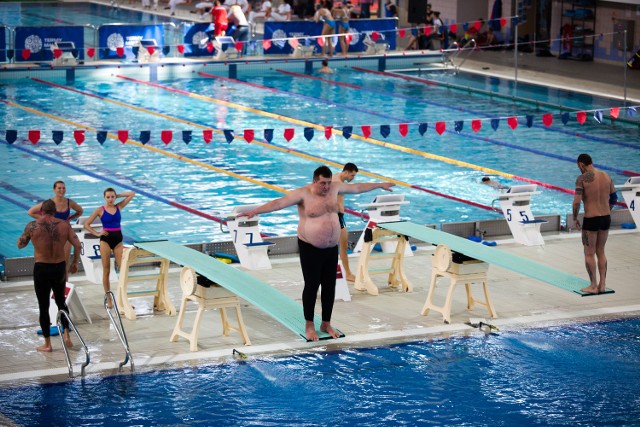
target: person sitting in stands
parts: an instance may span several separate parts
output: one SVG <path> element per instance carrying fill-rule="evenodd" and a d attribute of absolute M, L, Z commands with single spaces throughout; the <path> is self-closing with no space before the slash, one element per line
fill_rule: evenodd
<path fill-rule="evenodd" d="M 284 2 L 277 7 L 276 11 L 272 11 L 270 16 L 265 20 L 270 21 L 277 21 L 281 22 L 286 21 L 290 21 L 292 16 L 292 9 L 291 4 L 292 0 L 284 0 Z"/>
<path fill-rule="evenodd" d="M 263 18 L 265 19 L 270 17 L 271 13 L 272 5 L 270 1 L 268 0 L 263 0 L 261 7 L 259 12 L 255 12 L 252 10 L 249 14 L 248 18 L 250 23 L 254 23 L 256 18 Z"/>

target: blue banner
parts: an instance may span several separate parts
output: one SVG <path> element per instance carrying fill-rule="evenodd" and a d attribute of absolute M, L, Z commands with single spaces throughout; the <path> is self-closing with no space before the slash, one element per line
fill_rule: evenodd
<path fill-rule="evenodd" d="M 72 42 L 75 46 L 74 55 L 78 60 L 84 59 L 84 28 L 81 26 L 57 26 L 53 27 L 16 27 L 15 32 L 15 62 L 53 61 L 54 57 L 51 45 L 60 42 Z"/>
<path fill-rule="evenodd" d="M 163 25 L 104 25 L 99 27 L 98 32 L 98 59 L 124 59 L 131 60 L 137 58 L 137 51 L 140 40 L 155 40 L 157 46 L 154 48 L 163 52 L 164 40 L 164 34 Z"/>
<path fill-rule="evenodd" d="M 0 26 L 0 62 L 6 62 L 7 60 L 7 52 L 6 27 L 4 26 Z"/>
<path fill-rule="evenodd" d="M 207 51 L 207 45 L 209 38 L 208 31 L 212 24 L 208 23 L 204 23 L 188 24 L 186 23 L 183 25 L 184 31 L 183 41 L 184 45 L 184 56 L 187 57 L 208 56 L 212 56 L 213 52 Z"/>
<path fill-rule="evenodd" d="M 317 38 L 308 38 L 321 35 L 323 24 L 310 21 L 291 21 L 281 22 L 267 21 L 264 25 L 264 40 L 272 40 L 271 46 L 265 50 L 264 54 L 290 54 L 294 51 L 288 40 L 283 39 L 297 38 L 300 45 L 315 46 L 315 52 L 321 52 L 321 48 L 317 42 Z M 349 52 L 362 52 L 367 49 L 363 41 L 375 31 L 379 36 L 378 42 L 384 42 L 388 44 L 390 50 L 395 50 L 396 44 L 397 18 L 388 19 L 359 19 L 349 21 L 349 32 L 352 38 L 349 44 Z M 334 51 L 338 53 L 341 51 L 338 35 L 331 37 L 331 42 L 334 46 Z"/>

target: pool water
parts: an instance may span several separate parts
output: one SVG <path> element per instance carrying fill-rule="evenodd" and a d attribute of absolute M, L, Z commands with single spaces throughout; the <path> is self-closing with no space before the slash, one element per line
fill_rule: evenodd
<path fill-rule="evenodd" d="M 110 425 L 286 425 L 297 426 L 342 425 L 471 425 L 475 426 L 598 425 L 637 425 L 640 415 L 639 387 L 640 369 L 640 319 L 632 319 L 557 326 L 541 329 L 501 332 L 491 335 L 407 343 L 384 347 L 356 349 L 234 362 L 215 365 L 71 381 L 64 383 L 15 387 L 0 390 L 3 415 L 21 425 L 103 425 L 107 419 Z"/>

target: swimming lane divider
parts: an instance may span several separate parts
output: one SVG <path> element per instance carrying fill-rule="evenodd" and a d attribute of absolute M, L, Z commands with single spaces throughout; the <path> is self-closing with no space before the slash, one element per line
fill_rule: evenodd
<path fill-rule="evenodd" d="M 447 83 L 440 82 L 404 75 L 398 73 L 386 72 L 371 70 L 359 67 L 351 67 L 353 70 L 365 73 L 374 74 L 398 79 L 408 81 L 416 82 L 424 85 L 437 86 L 454 89 L 466 92 L 472 92 L 483 95 L 497 98 L 501 98 L 507 101 L 515 101 L 540 107 L 554 108 L 560 110 L 569 110 L 577 112 L 582 110 L 572 107 L 567 107 L 547 102 L 534 100 L 526 98 L 510 96 L 469 87 Z M 583 133 L 555 128 L 555 129 L 545 127 L 538 125 L 533 125 L 533 127 L 542 129 L 546 131 L 557 132 L 563 134 L 590 140 L 637 150 L 640 150 L 640 146 L 636 144 L 632 144 L 601 137 L 590 135 Z M 637 126 L 638 123 L 619 117 L 616 121 Z M 481 114 L 472 110 L 466 109 L 461 110 L 457 107 L 445 106 L 447 108 L 454 109 L 457 111 L 465 111 L 474 114 Z M 601 164 L 597 167 L 603 168 Z M 485 115 L 489 119 L 490 117 Z"/>
<path fill-rule="evenodd" d="M 0 187 L 25 199 L 29 200 L 33 203 L 37 203 L 41 201 L 46 200 L 38 195 L 33 194 L 21 189 L 16 187 L 9 183 L 0 180 Z"/>
<path fill-rule="evenodd" d="M 126 77 L 118 76 L 127 80 L 182 94 L 195 97 L 206 101 L 223 103 L 228 106 L 236 107 L 260 114 L 271 116 L 277 116 L 278 120 L 293 121 L 300 125 L 313 127 L 317 129 L 324 130 L 323 126 L 312 123 L 290 118 L 260 110 L 216 99 L 169 87 L 155 83 L 140 81 Z M 379 179 L 385 181 L 392 182 L 397 185 L 413 189 L 449 199 L 490 211 L 499 212 L 500 210 L 491 206 L 486 205 L 442 193 L 416 185 L 411 184 L 391 178 L 362 170 L 361 174 Z M 265 143 L 255 140 L 251 142 L 260 145 L 266 148 L 273 149 L 308 159 L 330 164 L 339 167 L 344 164 L 313 156 L 284 147 L 280 147 L 274 144 Z M 484 172 L 498 174 L 512 178 L 517 179 L 515 176 L 485 168 L 481 168 Z M 348 212 L 362 217 L 357 211 L 345 210 Z M 376 141 L 361 136 L 359 139 L 370 141 Z M 387 146 L 390 144 L 378 141 L 379 145 Z M 404 147 L 400 147 L 410 151 L 415 151 Z M 341 131 L 333 131 L 336 133 L 341 134 Z M 282 189 L 279 191 L 287 192 L 287 190 Z"/>
<path fill-rule="evenodd" d="M 25 211 L 31 208 L 30 207 L 25 204 L 11 198 L 2 194 L 0 194 L 0 199 L 4 200 L 17 206 L 24 209 Z"/>

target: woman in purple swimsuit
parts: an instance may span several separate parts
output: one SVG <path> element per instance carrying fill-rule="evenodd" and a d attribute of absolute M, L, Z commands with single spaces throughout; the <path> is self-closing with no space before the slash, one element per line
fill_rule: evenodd
<path fill-rule="evenodd" d="M 50 198 L 56 204 L 56 211 L 54 215 L 55 218 L 61 219 L 69 222 L 78 218 L 83 214 L 83 209 L 79 204 L 72 200 L 65 197 L 66 191 L 66 184 L 62 181 L 56 181 L 53 186 L 54 197 Z M 28 215 L 37 220 L 41 217 L 42 202 L 32 207 L 28 210 Z M 69 267 L 69 262 L 71 251 L 71 244 L 67 243 L 65 246 L 66 260 L 66 270 L 68 273 Z M 74 213 L 70 214 L 73 209 Z"/>
<path fill-rule="evenodd" d="M 118 195 L 113 188 L 107 188 L 104 192 L 105 205 L 98 207 L 84 223 L 84 228 L 93 235 L 100 238 L 100 253 L 103 271 L 103 286 L 105 293 L 110 291 L 110 284 L 109 280 L 110 272 L 110 263 L 111 253 L 113 252 L 116 264 L 119 268 L 121 264 L 123 249 L 123 236 L 121 230 L 121 210 L 135 197 L 135 192 L 131 191 L 126 191 Z M 103 228 L 99 233 L 90 226 L 96 217 L 100 217 Z M 116 204 L 115 199 L 124 198 L 125 199 Z M 112 301 L 109 301 L 107 306 L 112 307 Z"/>

